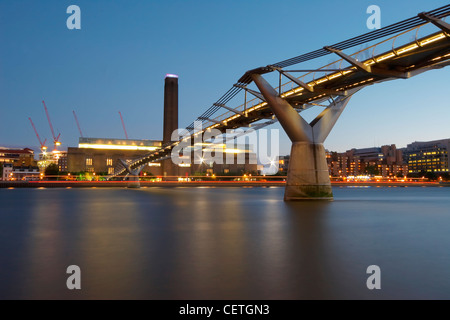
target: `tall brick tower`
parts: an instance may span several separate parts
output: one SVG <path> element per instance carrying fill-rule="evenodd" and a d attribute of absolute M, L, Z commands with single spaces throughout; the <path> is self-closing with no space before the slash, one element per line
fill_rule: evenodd
<path fill-rule="evenodd" d="M 173 74 L 166 74 L 165 78 L 164 95 L 164 109 L 163 132 L 163 145 L 171 142 L 171 136 L 174 130 L 178 129 L 178 76 Z M 162 162 L 164 176 L 174 176 L 178 175 L 178 166 L 172 163 L 171 159 L 167 159 Z"/>

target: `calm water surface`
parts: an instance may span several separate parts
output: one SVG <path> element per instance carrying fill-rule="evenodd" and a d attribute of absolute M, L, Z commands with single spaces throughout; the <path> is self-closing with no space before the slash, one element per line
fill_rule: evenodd
<path fill-rule="evenodd" d="M 117 189 L 0 189 L 0 299 L 337 299 L 358 298 L 362 299 L 403 298 L 450 299 L 450 188 L 439 187 L 334 188 L 335 202 L 282 202 L 284 188 L 165 188 Z M 82 274 L 82 290 L 72 292 L 66 288 L 66 267 L 73 264 L 80 266 Z M 374 264 L 381 267 L 381 290 L 368 290 L 366 268 Z"/>

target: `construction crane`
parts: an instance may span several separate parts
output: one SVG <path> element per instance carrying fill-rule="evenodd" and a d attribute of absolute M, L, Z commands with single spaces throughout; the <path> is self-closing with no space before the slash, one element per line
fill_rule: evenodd
<path fill-rule="evenodd" d="M 42 142 L 40 137 L 34 124 L 31 118 L 30 117 L 28 118 L 34 130 L 36 136 L 39 142 L 42 153 L 45 153 L 47 149 L 46 145 L 45 147 L 46 139 Z"/>
<path fill-rule="evenodd" d="M 54 151 L 57 151 L 57 146 L 60 146 L 61 144 L 60 140 L 59 142 L 60 134 L 60 132 L 57 137 L 55 135 L 51 121 L 49 115 L 48 110 L 44 101 L 44 99 L 42 102 L 44 106 L 45 111 L 48 121 L 51 131 L 53 137 L 54 145 Z"/>
<path fill-rule="evenodd" d="M 121 120 L 125 135 L 126 139 L 128 139 L 128 135 L 126 130 L 123 118 L 121 113 L 119 110 L 119 113 Z"/>
<path fill-rule="evenodd" d="M 80 137 L 83 137 L 83 135 L 78 119 L 74 110 L 73 109 L 73 114 L 78 128 L 80 135 Z"/>

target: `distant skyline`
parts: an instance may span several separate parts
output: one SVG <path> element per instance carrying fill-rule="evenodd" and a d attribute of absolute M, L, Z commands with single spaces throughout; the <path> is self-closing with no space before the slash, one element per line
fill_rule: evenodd
<path fill-rule="evenodd" d="M 447 1 L 378 1 L 354 0 L 342 2 L 326 1 L 303 2 L 299 1 L 246 0 L 210 1 L 73 1 L 4 1 L 0 3 L 0 146 L 15 147 L 39 147 L 28 117 L 32 118 L 42 138 L 47 138 L 47 145 L 51 146 L 52 138 L 41 101 L 45 100 L 56 132 L 61 132 L 62 147 L 77 146 L 79 134 L 72 112 L 76 111 L 84 135 L 88 137 L 125 138 L 118 112 L 122 112 L 130 139 L 162 139 L 164 75 L 168 73 L 179 74 L 179 127 L 187 126 L 229 89 L 246 70 L 292 57 L 366 32 L 367 6 L 374 4 L 381 8 L 381 27 L 447 4 Z M 448 87 L 450 67 L 431 71 L 406 80 L 394 80 L 366 87 L 353 97 L 325 143 L 327 149 L 341 152 L 349 149 L 395 144 L 401 148 L 412 142 L 450 138 Z M 66 26 L 66 8 L 73 3 L 81 8 L 81 30 L 68 30 Z M 281 129 L 280 140 L 280 154 L 289 154 L 290 142 Z M 278 124 L 267 128 L 281 128 Z"/>

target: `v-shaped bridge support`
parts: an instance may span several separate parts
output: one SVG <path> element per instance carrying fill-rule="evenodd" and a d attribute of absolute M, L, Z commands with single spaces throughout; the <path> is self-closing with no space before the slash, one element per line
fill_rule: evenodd
<path fill-rule="evenodd" d="M 127 162 L 122 159 L 118 159 L 125 168 L 127 172 L 128 179 L 128 183 L 127 187 L 130 188 L 140 188 L 139 174 L 145 166 L 140 166 L 136 169 L 132 170 Z"/>
<path fill-rule="evenodd" d="M 292 143 L 284 199 L 288 201 L 292 200 L 319 199 L 332 200 L 333 197 L 325 151 L 323 143 L 346 106 L 350 98 L 358 89 L 348 90 L 348 95 L 338 97 L 327 107 L 310 123 L 306 122 L 292 106 L 285 100 L 281 98 L 273 87 L 259 74 L 253 74 L 252 78 L 271 109 L 286 132 Z"/>

